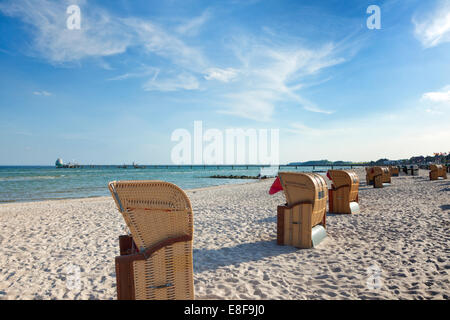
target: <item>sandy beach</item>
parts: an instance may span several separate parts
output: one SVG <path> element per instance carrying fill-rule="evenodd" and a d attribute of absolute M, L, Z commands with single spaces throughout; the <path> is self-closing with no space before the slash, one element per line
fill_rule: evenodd
<path fill-rule="evenodd" d="M 328 238 L 314 249 L 300 249 L 276 245 L 276 207 L 285 202 L 282 192 L 272 196 L 267 194 L 273 179 L 246 184 L 221 186 L 187 191 L 194 210 L 194 274 L 196 299 L 449 299 L 450 293 L 449 261 L 450 225 L 450 180 L 429 181 L 427 170 L 420 170 L 420 175 L 393 177 L 392 186 L 381 189 L 365 186 L 364 170 L 357 169 L 361 182 L 359 194 L 361 213 L 354 215 L 327 215 Z M 114 257 L 119 254 L 118 236 L 124 233 L 125 224 L 111 197 L 0 204 L 0 299 L 116 299 Z"/>

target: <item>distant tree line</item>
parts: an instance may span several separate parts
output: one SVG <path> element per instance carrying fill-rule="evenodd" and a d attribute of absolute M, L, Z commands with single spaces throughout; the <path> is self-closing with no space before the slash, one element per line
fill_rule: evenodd
<path fill-rule="evenodd" d="M 409 159 L 392 160 L 384 158 L 375 161 L 363 162 L 340 161 L 318 160 L 309 161 L 303 162 L 294 162 L 288 164 L 290 165 L 317 166 L 333 166 L 356 165 L 365 165 L 369 166 L 390 165 L 426 165 L 434 163 L 437 164 L 450 164 L 450 153 L 445 152 L 443 153 L 436 153 L 432 156 L 414 156 Z"/>
<path fill-rule="evenodd" d="M 408 159 L 393 160 L 385 159 L 381 159 L 374 161 L 364 163 L 371 166 L 378 165 L 390 165 L 388 164 L 397 165 L 417 165 L 440 164 L 450 164 L 450 153 L 445 152 L 443 153 L 436 153 L 432 156 L 414 156 Z"/>
<path fill-rule="evenodd" d="M 289 163 L 289 165 L 293 165 L 312 166 L 331 166 L 350 165 L 355 164 L 354 162 L 346 161 L 338 161 L 320 160 L 312 160 L 314 161 L 299 162 L 295 162 Z"/>

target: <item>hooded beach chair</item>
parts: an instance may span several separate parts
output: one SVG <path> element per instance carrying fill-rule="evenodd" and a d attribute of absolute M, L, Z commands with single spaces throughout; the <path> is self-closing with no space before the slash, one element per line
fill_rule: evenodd
<path fill-rule="evenodd" d="M 119 300 L 155 300 L 194 299 L 192 250 L 193 228 L 193 213 L 190 202 L 183 190 L 171 183 L 160 181 L 115 181 L 109 183 L 109 189 L 132 235 L 119 237 L 120 255 L 115 258 L 117 287 L 117 296 Z"/>
<path fill-rule="evenodd" d="M 400 170 L 398 166 L 389 166 L 389 169 L 391 177 L 395 177 L 399 176 L 399 172 Z"/>
<path fill-rule="evenodd" d="M 373 172 L 374 189 L 375 188 L 383 188 L 384 186 L 388 186 L 391 182 L 391 177 L 390 172 L 388 167 L 385 167 L 377 166 L 372 168 Z"/>
<path fill-rule="evenodd" d="M 419 174 L 419 169 L 418 165 L 408 165 L 410 166 L 406 166 L 406 174 L 408 175 L 412 175 L 414 176 Z"/>
<path fill-rule="evenodd" d="M 408 166 L 404 165 L 403 165 L 401 169 L 404 174 L 407 175 L 408 175 Z"/>
<path fill-rule="evenodd" d="M 445 165 L 441 165 L 431 164 L 430 167 L 430 172 L 429 174 L 430 180 L 438 180 L 439 178 L 446 179 L 447 179 L 447 170 Z"/>
<path fill-rule="evenodd" d="M 360 210 L 358 201 L 359 177 L 354 171 L 342 170 L 328 170 L 327 175 L 332 182 L 331 189 L 329 189 L 329 212 L 336 213 L 348 213 L 346 214 L 358 213 Z"/>
<path fill-rule="evenodd" d="M 278 206 L 277 211 L 277 244 L 294 246 L 300 248 L 310 248 L 319 244 L 326 236 L 326 208 L 328 193 L 327 183 L 321 175 L 313 173 L 279 172 L 279 179 L 285 194 L 287 203 L 283 206 Z"/>
<path fill-rule="evenodd" d="M 373 185 L 374 181 L 374 174 L 373 167 L 365 167 L 366 175 L 366 185 Z"/>

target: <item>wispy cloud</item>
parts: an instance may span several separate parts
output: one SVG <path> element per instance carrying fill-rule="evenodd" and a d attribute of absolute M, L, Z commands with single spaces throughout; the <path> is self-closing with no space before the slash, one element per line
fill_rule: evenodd
<path fill-rule="evenodd" d="M 423 16 L 413 18 L 412 21 L 415 26 L 415 34 L 424 47 L 428 48 L 433 47 L 446 42 L 450 42 L 450 1 L 440 1 L 439 5 L 432 11 Z"/>
<path fill-rule="evenodd" d="M 439 91 L 429 92 L 423 94 L 422 96 L 422 100 L 427 101 L 441 103 L 446 103 L 444 102 L 450 103 L 450 85 L 445 87 Z"/>
<path fill-rule="evenodd" d="M 335 111 L 329 110 L 325 110 L 317 107 L 313 105 L 305 105 L 304 108 L 306 110 L 312 112 L 326 114 L 333 114 L 334 112 Z"/>
<path fill-rule="evenodd" d="M 336 135 L 349 134 L 350 132 L 355 130 L 355 128 L 346 127 L 332 128 L 315 128 L 307 126 L 300 122 L 291 123 L 289 127 L 285 129 L 288 132 L 296 134 L 303 136 L 315 136 L 313 137 L 322 136 L 329 136 Z"/>
<path fill-rule="evenodd" d="M 33 45 L 32 50 L 29 54 L 41 56 L 53 63 L 61 63 L 74 61 L 89 57 L 107 56 L 125 52 L 132 42 L 132 36 L 126 28 L 122 28 L 122 23 L 116 19 L 112 19 L 108 13 L 99 7 L 94 10 L 84 10 L 85 1 L 63 1 L 59 2 L 44 0 L 16 0 L 12 1 L 6 1 L 0 4 L 0 10 L 7 15 L 20 18 L 23 22 L 30 26 L 33 37 Z M 67 15 L 66 10 L 69 4 L 78 4 L 81 8 L 82 25 L 80 30 L 69 30 L 66 25 Z"/>
<path fill-rule="evenodd" d="M 89 11 L 85 0 L 56 2 L 47 0 L 8 0 L 0 4 L 0 11 L 7 15 L 19 18 L 31 28 L 33 43 L 33 54 L 40 56 L 55 64 L 80 61 L 91 58 L 102 63 L 102 67 L 110 70 L 114 68 L 103 60 L 110 56 L 123 54 L 133 48 L 140 47 L 140 64 L 145 65 L 151 57 L 163 62 L 154 67 L 122 71 L 122 73 L 107 80 L 116 81 L 137 78 L 147 78 L 141 87 L 147 91 L 209 90 L 206 99 L 218 101 L 216 107 L 218 112 L 259 121 L 270 121 L 279 103 L 289 102 L 306 111 L 328 115 L 335 111 L 325 106 L 319 106 L 304 97 L 303 90 L 310 85 L 307 78 L 319 74 L 325 69 L 342 63 L 348 60 L 350 55 L 348 51 L 355 51 L 354 46 L 346 46 L 352 50 L 347 50 L 343 44 L 329 41 L 314 47 L 308 46 L 293 36 L 280 35 L 276 31 L 266 32 L 256 36 L 250 35 L 245 32 L 223 36 L 223 43 L 229 52 L 228 65 L 208 58 L 205 52 L 213 52 L 211 48 L 196 47 L 186 43 L 186 37 L 195 35 L 199 30 L 212 16 L 212 10 L 207 9 L 199 16 L 189 19 L 176 27 L 165 27 L 151 20 L 133 17 L 119 17 L 112 14 L 105 9 L 89 4 Z M 67 30 L 66 25 L 66 9 L 69 4 L 78 4 L 81 8 L 82 21 L 80 30 Z"/>
<path fill-rule="evenodd" d="M 7 50 L 0 48 L 0 52 L 6 54 L 11 55 L 11 53 Z"/>
<path fill-rule="evenodd" d="M 162 91 L 164 92 L 182 90 L 196 90 L 200 88 L 198 80 L 196 77 L 188 73 L 182 73 L 172 77 L 168 77 L 159 79 L 157 72 L 154 77 L 150 80 L 144 84 L 143 88 L 147 91 Z"/>
<path fill-rule="evenodd" d="M 237 93 L 225 94 L 224 97 L 227 102 L 225 102 L 226 106 L 218 111 L 219 113 L 232 115 L 257 121 L 270 121 L 275 108 L 274 103 L 278 98 L 273 92 L 261 90 L 250 91 L 242 91 Z"/>
<path fill-rule="evenodd" d="M 208 66 L 207 60 L 199 49 L 189 46 L 175 34 L 168 32 L 169 28 L 165 28 L 152 21 L 133 17 L 122 18 L 113 15 L 105 9 L 89 4 L 89 11 L 85 0 L 59 2 L 44 0 L 11 0 L 0 4 L 0 11 L 7 15 L 20 18 L 25 23 L 30 26 L 33 38 L 32 51 L 25 54 L 36 55 L 42 57 L 53 64 L 76 62 L 91 58 L 99 62 L 99 66 L 107 70 L 114 69 L 102 58 L 126 53 L 130 48 L 137 47 L 142 48 L 143 56 L 143 61 L 156 56 L 172 69 L 178 69 L 177 72 L 169 72 L 160 68 L 144 67 L 140 70 L 126 73 L 107 79 L 111 81 L 125 80 L 133 78 L 150 77 L 143 86 L 144 90 L 157 91 L 195 90 L 199 88 L 199 82 L 193 74 L 201 74 Z M 66 11 L 68 4 L 78 4 L 81 9 L 81 30 L 69 30 L 66 26 L 67 15 Z M 177 30 L 182 33 L 192 32 L 209 18 L 210 13 L 207 9 L 203 14 Z"/>
<path fill-rule="evenodd" d="M 166 59 L 175 65 L 186 69 L 198 72 L 208 65 L 207 60 L 202 51 L 194 47 L 189 46 L 176 36 L 168 32 L 161 27 L 150 21 L 133 18 L 127 18 L 120 20 L 129 28 L 131 28 L 136 37 L 136 43 L 144 45 L 143 46 L 148 52 L 157 55 Z"/>
<path fill-rule="evenodd" d="M 205 71 L 205 76 L 203 77 L 207 80 L 217 80 L 223 82 L 227 82 L 231 81 L 236 78 L 239 72 L 238 70 L 231 68 L 224 69 L 218 68 L 210 68 Z"/>
<path fill-rule="evenodd" d="M 440 115 L 450 111 L 450 84 L 438 91 L 427 92 L 422 95 L 421 100 L 425 107 L 425 111 L 430 114 L 435 115 Z"/>
<path fill-rule="evenodd" d="M 50 96 L 53 94 L 47 91 L 34 91 L 33 94 L 39 96 Z"/>
<path fill-rule="evenodd" d="M 159 73 L 160 71 L 158 68 L 146 66 L 142 66 L 139 71 L 125 73 L 108 79 L 110 81 L 117 81 L 130 79 L 135 78 L 139 78 L 146 77 L 150 75 L 155 75 Z"/>
<path fill-rule="evenodd" d="M 302 96 L 300 92 L 306 82 L 305 77 L 317 74 L 324 69 L 345 62 L 346 58 L 339 56 L 341 51 L 336 44 L 328 43 L 316 49 L 309 48 L 303 45 L 290 41 L 283 42 L 279 40 L 275 43 L 262 39 L 258 40 L 254 38 L 243 37 L 235 39 L 235 43 L 232 47 L 235 55 L 241 63 L 240 67 L 234 69 L 233 76 L 237 92 L 224 96 L 229 105 L 219 111 L 223 113 L 233 114 L 242 117 L 266 121 L 270 120 L 274 112 L 276 104 L 283 100 L 297 103 L 298 107 L 310 112 L 330 114 L 335 111 L 321 108 Z"/>
<path fill-rule="evenodd" d="M 184 23 L 180 25 L 176 28 L 176 32 L 180 34 L 185 35 L 192 36 L 197 35 L 200 29 L 206 22 L 212 18 L 212 14 L 210 9 L 205 9 L 207 10 L 203 11 L 201 15 L 188 20 Z"/>
<path fill-rule="evenodd" d="M 130 48 L 136 46 L 144 47 L 148 52 L 189 67 L 203 64 L 201 53 L 197 50 L 188 46 L 182 41 L 162 28 L 152 21 L 135 18 L 122 18 L 113 15 L 103 8 L 89 4 L 89 11 L 85 0 L 75 1 L 64 1 L 60 2 L 45 0 L 10 0 L 0 4 L 0 12 L 13 17 L 17 17 L 30 26 L 33 37 L 33 52 L 28 53 L 41 56 L 53 63 L 62 63 L 76 61 L 91 57 L 105 57 L 124 53 Z M 78 4 L 81 9 L 81 30 L 69 30 L 66 26 L 67 15 L 66 11 L 68 4 Z"/>

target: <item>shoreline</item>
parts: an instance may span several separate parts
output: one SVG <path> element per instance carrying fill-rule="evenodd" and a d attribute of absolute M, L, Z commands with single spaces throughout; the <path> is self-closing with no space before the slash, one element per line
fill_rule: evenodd
<path fill-rule="evenodd" d="M 113 168 L 102 170 L 57 169 L 52 167 L 37 167 L 45 169 L 37 169 L 33 166 L 25 168 L 21 165 L 11 169 L 0 170 L 0 204 L 10 203 L 31 202 L 51 200 L 74 199 L 109 196 L 107 185 L 109 181 L 120 180 L 161 180 L 174 183 L 184 190 L 229 184 L 244 183 L 255 180 L 258 176 L 260 166 L 250 167 L 244 166 L 232 170 L 232 166 L 212 166 L 212 168 L 187 169 L 139 170 L 120 170 Z M 295 171 L 305 172 L 316 171 L 311 167 L 298 167 Z"/>
<path fill-rule="evenodd" d="M 21 201 L 16 200 L 6 201 L 0 201 L 0 206 L 4 205 L 22 203 L 31 203 L 48 202 L 46 201 L 52 202 L 57 201 L 74 200 L 93 199 L 97 199 L 108 198 L 112 195 L 104 195 L 102 196 L 97 196 L 77 197 L 57 198 L 45 199 L 41 199 Z M 191 191 L 200 191 L 205 189 L 214 188 L 219 188 L 223 186 L 241 185 L 246 184 L 258 183 L 260 181 L 246 181 L 244 182 L 226 183 L 222 184 L 196 188 L 186 189 L 182 190 L 186 192 Z M 273 178 L 268 178 L 263 180 L 275 179 Z M 247 180 L 246 178 L 242 180 Z"/>

